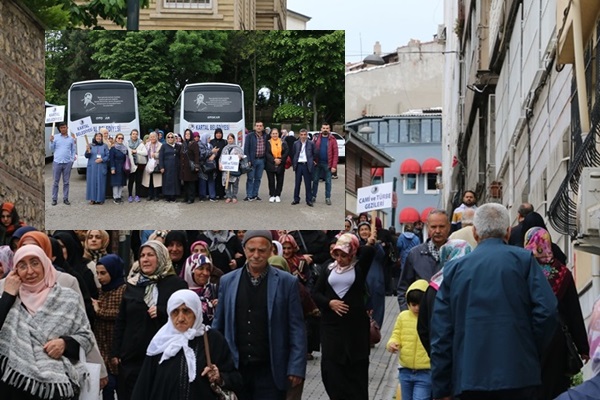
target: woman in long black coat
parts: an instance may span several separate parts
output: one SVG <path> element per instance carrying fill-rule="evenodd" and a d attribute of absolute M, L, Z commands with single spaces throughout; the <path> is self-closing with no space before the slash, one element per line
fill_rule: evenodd
<path fill-rule="evenodd" d="M 175 144 L 175 137 L 173 133 L 169 132 L 166 137 L 167 144 L 163 145 L 159 154 L 159 163 L 163 180 L 162 185 L 162 192 L 167 202 L 172 202 L 176 200 L 176 197 L 180 195 L 179 166 L 180 168 L 180 146 Z"/>
<path fill-rule="evenodd" d="M 342 234 L 338 240 L 332 252 L 335 260 L 318 279 L 313 295 L 313 298 L 321 311 L 321 334 L 322 354 L 321 369 L 322 379 L 328 396 L 333 399 L 345 399 L 368 400 L 368 375 L 370 344 L 369 319 L 364 301 L 366 288 L 366 277 L 374 255 L 373 246 L 359 246 L 358 238 L 352 234 Z M 349 287 L 345 286 L 352 281 Z"/>
<path fill-rule="evenodd" d="M 188 204 L 192 204 L 196 196 L 196 182 L 198 181 L 199 163 L 199 152 L 198 143 L 194 141 L 192 131 L 189 129 L 185 129 L 184 136 L 181 146 L 180 157 L 180 177 L 183 182 L 184 199 Z M 194 163 L 194 169 L 191 168 L 190 162 Z"/>

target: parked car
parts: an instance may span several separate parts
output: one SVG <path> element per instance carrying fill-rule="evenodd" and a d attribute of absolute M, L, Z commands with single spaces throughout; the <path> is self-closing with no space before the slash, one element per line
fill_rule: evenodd
<path fill-rule="evenodd" d="M 341 159 L 345 159 L 345 139 L 340 135 L 338 133 L 332 132 L 331 135 L 336 139 L 338 146 L 338 156 L 341 160 L 339 161 L 344 161 Z M 310 131 L 309 133 L 308 131 L 308 136 L 309 140 L 313 140 L 314 136 L 320 133 L 319 131 Z"/>

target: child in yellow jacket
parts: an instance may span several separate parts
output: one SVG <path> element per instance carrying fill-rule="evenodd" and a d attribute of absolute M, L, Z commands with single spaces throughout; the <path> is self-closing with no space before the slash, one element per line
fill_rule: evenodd
<path fill-rule="evenodd" d="M 387 350 L 393 353 L 399 352 L 399 379 L 403 400 L 431 400 L 431 385 L 430 360 L 418 336 L 417 329 L 417 321 L 419 310 L 419 305 L 429 283 L 425 280 L 421 279 L 414 282 L 407 290 L 406 297 L 409 309 L 401 312 L 397 318 L 393 332 L 386 346 Z"/>

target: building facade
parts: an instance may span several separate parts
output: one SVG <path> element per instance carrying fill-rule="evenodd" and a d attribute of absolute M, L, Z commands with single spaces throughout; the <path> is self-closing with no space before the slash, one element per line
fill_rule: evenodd
<path fill-rule="evenodd" d="M 578 250 L 573 241 L 579 234 L 576 219 L 579 184 L 583 167 L 599 165 L 597 128 L 600 122 L 598 45 L 600 4 L 596 1 L 540 0 L 460 0 L 445 3 L 445 21 L 448 32 L 446 43 L 443 146 L 449 150 L 443 156 L 443 200 L 448 211 L 460 203 L 460 195 L 465 189 L 475 190 L 480 203 L 497 202 L 507 206 L 516 223 L 518 205 L 529 201 L 538 213 L 545 217 L 553 239 L 569 256 L 569 264 L 573 269 L 585 317 L 590 313 L 592 299 L 600 293 L 598 256 Z M 572 63 L 582 71 L 578 75 Z"/>
<path fill-rule="evenodd" d="M 195 30 L 199 29 L 216 30 L 240 29 L 245 30 L 285 30 L 287 17 L 287 0 L 149 0 L 149 7 L 140 9 L 139 24 L 139 30 Z M 110 21 L 100 21 L 99 25 L 107 29 L 124 29 Z"/>

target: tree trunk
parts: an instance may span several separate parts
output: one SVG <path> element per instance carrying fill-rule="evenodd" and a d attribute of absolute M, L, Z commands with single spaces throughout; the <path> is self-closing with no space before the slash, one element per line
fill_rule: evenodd
<path fill-rule="evenodd" d="M 318 130 L 317 127 L 317 106 L 316 102 L 317 98 L 317 95 L 316 90 L 313 94 L 312 104 L 313 114 L 313 129 L 314 131 Z"/>

